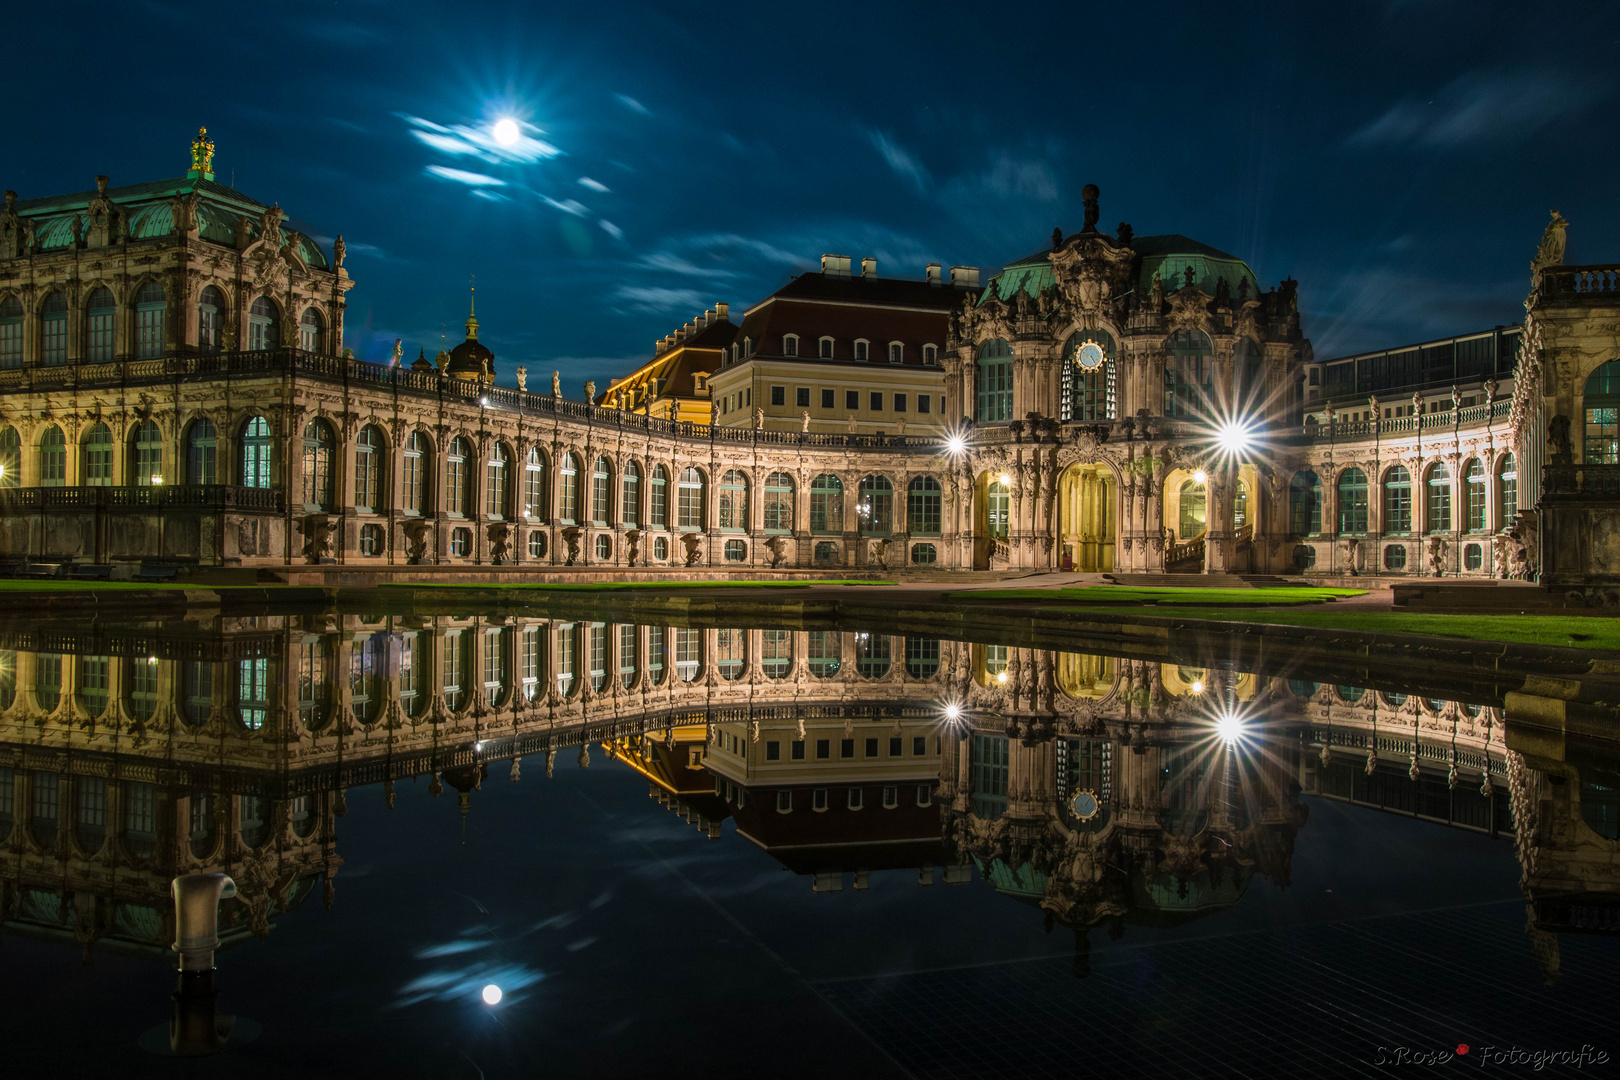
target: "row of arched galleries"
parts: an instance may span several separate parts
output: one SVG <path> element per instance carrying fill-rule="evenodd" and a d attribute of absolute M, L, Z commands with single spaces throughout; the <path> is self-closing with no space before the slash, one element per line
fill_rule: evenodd
<path fill-rule="evenodd" d="M 1472 533 L 1496 533 L 1512 524 L 1518 509 L 1517 462 L 1510 451 L 1489 460 L 1475 456 L 1464 459 L 1459 467 L 1454 459 L 1434 459 L 1419 466 L 1410 461 L 1385 466 L 1374 487 L 1362 465 L 1345 465 L 1325 483 L 1316 471 L 1307 469 L 1294 473 L 1289 486 L 1289 532 L 1300 537 L 1333 534 L 1343 536 Z"/>

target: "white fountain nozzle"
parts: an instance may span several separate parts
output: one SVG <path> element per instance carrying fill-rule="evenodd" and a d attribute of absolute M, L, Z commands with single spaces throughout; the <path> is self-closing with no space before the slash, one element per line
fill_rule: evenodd
<path fill-rule="evenodd" d="M 202 873 L 176 877 L 170 885 L 175 904 L 176 939 L 172 947 L 179 955 L 179 970 L 184 971 L 210 970 L 213 966 L 213 953 L 218 947 L 218 907 L 220 900 L 236 897 L 236 887 L 232 878 L 222 873 Z"/>

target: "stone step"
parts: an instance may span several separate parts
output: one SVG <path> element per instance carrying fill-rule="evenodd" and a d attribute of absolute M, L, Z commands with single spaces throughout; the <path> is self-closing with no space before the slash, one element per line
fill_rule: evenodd
<path fill-rule="evenodd" d="M 1232 574 L 1170 573 L 1117 573 L 1104 576 L 1116 584 L 1135 587 L 1241 588 L 1253 587 L 1243 576 Z"/>

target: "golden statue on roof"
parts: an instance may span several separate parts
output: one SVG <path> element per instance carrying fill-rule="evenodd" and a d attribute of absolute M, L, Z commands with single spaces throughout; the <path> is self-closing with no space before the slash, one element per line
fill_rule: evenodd
<path fill-rule="evenodd" d="M 204 176 L 211 176 L 213 171 L 212 164 L 215 146 L 213 141 L 207 138 L 206 127 L 200 127 L 198 135 L 191 143 L 191 171 Z"/>

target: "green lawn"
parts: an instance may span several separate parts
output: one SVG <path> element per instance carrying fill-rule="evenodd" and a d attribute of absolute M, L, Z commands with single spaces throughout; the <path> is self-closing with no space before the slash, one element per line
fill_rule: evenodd
<path fill-rule="evenodd" d="M 970 590 L 949 593 L 946 600 L 963 602 L 1022 600 L 1058 601 L 1088 605 L 1126 605 L 1257 606 L 1313 604 L 1344 597 L 1363 595 L 1365 590 L 1313 587 L 1215 588 L 1143 587 L 1100 585 L 1057 589 Z"/>
<path fill-rule="evenodd" d="M 380 583 L 378 588 L 426 588 L 588 592 L 652 591 L 679 589 L 775 588 L 806 588 L 814 586 L 883 586 L 897 584 L 893 581 L 874 580 L 818 579 L 809 580 L 733 581 L 658 581 L 579 583 L 519 582 L 511 583 L 483 582 L 432 582 L 428 583 L 394 582 Z"/>
<path fill-rule="evenodd" d="M 58 592 L 117 591 L 159 589 L 209 588 L 204 586 L 172 582 L 111 581 L 63 579 L 0 579 L 0 592 L 29 593 Z"/>

